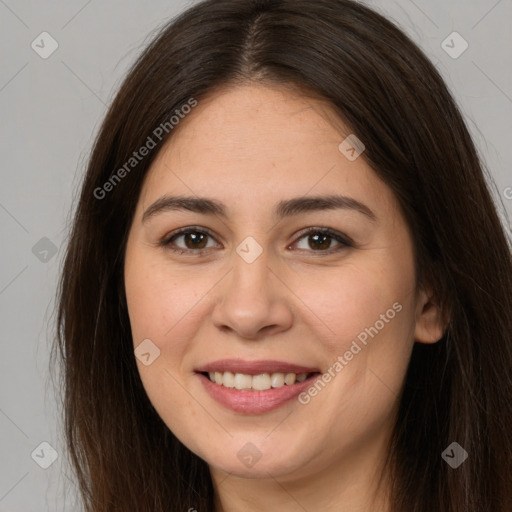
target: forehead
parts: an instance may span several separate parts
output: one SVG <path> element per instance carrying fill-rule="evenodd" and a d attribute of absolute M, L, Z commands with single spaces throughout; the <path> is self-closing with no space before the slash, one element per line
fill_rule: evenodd
<path fill-rule="evenodd" d="M 167 146 L 173 148 L 176 153 L 189 148 L 188 154 L 192 153 L 190 143 L 196 149 L 207 150 L 218 158 L 243 159 L 250 156 L 260 162 L 270 159 L 279 161 L 292 158 L 294 153 L 300 156 L 301 150 L 299 143 L 306 143 L 311 154 L 311 143 L 322 146 L 334 144 L 340 137 L 339 129 L 334 128 L 332 121 L 337 120 L 325 102 L 302 95 L 289 87 L 258 84 L 245 84 L 225 88 L 218 90 L 199 102 L 198 106 L 182 121 Z M 194 151 L 194 156 L 200 156 Z"/>
<path fill-rule="evenodd" d="M 226 204 L 253 205 L 267 205 L 268 201 L 275 203 L 285 197 L 295 197 L 299 195 L 335 193 L 349 194 L 356 198 L 366 198 L 366 202 L 392 203 L 393 199 L 391 192 L 361 156 L 351 161 L 340 151 L 340 146 L 351 134 L 325 102 L 303 95 L 287 87 L 249 84 L 219 90 L 198 103 L 191 113 L 184 118 L 158 154 L 147 175 L 141 196 L 142 202 L 146 205 L 163 194 L 182 193 L 217 197 Z"/>

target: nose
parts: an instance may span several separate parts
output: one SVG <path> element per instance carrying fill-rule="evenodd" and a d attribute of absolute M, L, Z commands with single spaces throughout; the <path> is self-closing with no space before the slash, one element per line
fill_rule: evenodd
<path fill-rule="evenodd" d="M 293 312 L 290 306 L 289 295 L 290 291 L 275 274 L 274 270 L 269 267 L 265 251 L 254 262 L 248 263 L 236 254 L 234 256 L 234 266 L 232 270 L 220 284 L 216 291 L 219 295 L 211 317 L 217 328 L 226 332 L 232 332 L 245 339 L 258 340 L 265 336 L 273 335 L 287 330 L 291 327 L 293 320 Z"/>

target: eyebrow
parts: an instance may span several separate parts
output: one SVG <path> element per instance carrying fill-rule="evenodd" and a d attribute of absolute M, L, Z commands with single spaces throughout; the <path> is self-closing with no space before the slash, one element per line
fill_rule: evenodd
<path fill-rule="evenodd" d="M 280 201 L 274 209 L 273 215 L 280 219 L 291 216 L 316 211 L 342 209 L 359 212 L 371 220 L 376 221 L 377 217 L 373 211 L 363 203 L 350 197 L 339 195 L 327 195 L 323 196 L 315 196 L 299 197 Z M 207 215 L 215 215 L 227 219 L 227 209 L 223 202 L 204 197 L 184 196 L 163 196 L 150 205 L 145 211 L 142 218 L 142 222 L 146 222 L 150 218 L 160 213 L 168 211 L 184 210 Z"/>

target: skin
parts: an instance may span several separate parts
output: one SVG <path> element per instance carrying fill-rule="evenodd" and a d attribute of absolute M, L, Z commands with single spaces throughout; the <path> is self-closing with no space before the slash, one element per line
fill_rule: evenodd
<path fill-rule="evenodd" d="M 389 510 L 387 476 L 379 477 L 396 414 L 399 395 L 414 342 L 434 343 L 443 336 L 439 312 L 426 290 L 417 289 L 411 233 L 392 192 L 361 157 L 351 162 L 337 148 L 350 131 L 334 117 L 327 104 L 284 86 L 248 83 L 224 88 L 202 100 L 180 124 L 153 163 L 142 189 L 127 244 L 125 263 L 125 283 L 134 347 L 149 338 L 160 350 L 160 355 L 149 367 L 136 360 L 145 391 L 164 422 L 187 447 L 209 463 L 216 494 L 216 511 L 362 511 Z M 294 399 L 274 411 L 253 415 L 236 413 L 215 402 L 203 388 L 193 368 L 219 359 L 230 358 L 282 360 L 327 371 L 364 329 L 374 325 L 397 301 L 403 309 L 305 406 Z M 307 212 L 277 220 L 271 211 L 284 198 L 334 194 L 352 197 L 368 206 L 375 214 L 375 221 L 355 210 L 337 209 Z M 228 218 L 181 210 L 163 211 L 142 222 L 145 210 L 163 195 L 190 195 L 215 199 L 226 204 Z M 173 240 L 176 247 L 189 250 L 189 254 L 178 254 L 158 242 L 179 229 L 190 226 L 210 229 L 203 255 L 193 255 L 195 245 L 183 235 Z M 303 230 L 326 226 L 353 239 L 355 247 L 345 247 L 331 237 L 320 249 Z M 235 250 L 248 235 L 254 238 L 264 251 L 253 263 L 247 263 Z M 250 441 L 262 455 L 256 464 L 248 468 L 236 455 Z"/>

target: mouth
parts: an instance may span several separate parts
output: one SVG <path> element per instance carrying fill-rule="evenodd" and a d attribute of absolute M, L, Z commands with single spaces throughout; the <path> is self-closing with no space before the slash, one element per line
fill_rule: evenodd
<path fill-rule="evenodd" d="M 259 414 L 271 411 L 284 405 L 310 386 L 317 377 L 321 375 L 318 369 L 274 361 L 268 361 L 248 362 L 240 360 L 224 360 L 212 363 L 196 369 L 195 373 L 200 379 L 207 392 L 216 402 L 233 411 L 246 414 Z"/>

